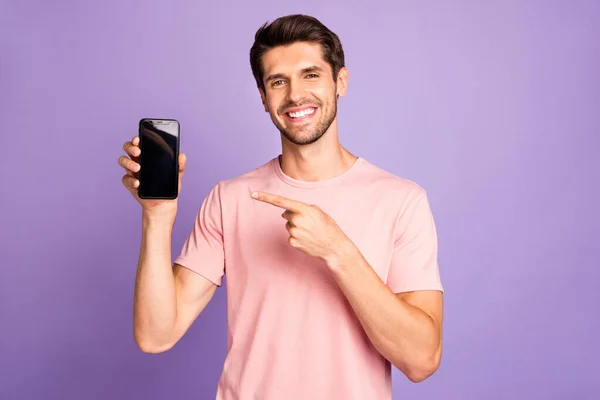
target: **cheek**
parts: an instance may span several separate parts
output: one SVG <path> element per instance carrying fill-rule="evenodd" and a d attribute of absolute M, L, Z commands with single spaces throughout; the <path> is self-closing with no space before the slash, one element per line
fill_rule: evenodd
<path fill-rule="evenodd" d="M 277 115 L 277 111 L 281 103 L 279 101 L 276 97 L 277 96 L 270 96 L 266 99 L 265 103 L 265 107 L 269 113 L 274 114 L 272 115 Z"/>
<path fill-rule="evenodd" d="M 323 89 L 316 93 L 315 94 L 315 95 L 320 101 L 323 105 L 324 106 L 330 106 L 335 100 L 337 95 L 336 88 L 334 87 L 328 87 Z"/>
<path fill-rule="evenodd" d="M 271 103 L 267 105 L 268 107 L 268 111 L 271 115 L 276 116 L 278 116 L 278 111 L 277 113 L 278 108 L 276 104 Z"/>

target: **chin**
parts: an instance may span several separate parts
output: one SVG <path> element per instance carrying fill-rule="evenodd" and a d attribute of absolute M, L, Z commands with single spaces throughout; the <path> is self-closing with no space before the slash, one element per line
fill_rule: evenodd
<path fill-rule="evenodd" d="M 318 115 L 314 115 L 312 119 L 303 123 L 295 123 L 291 122 L 285 117 L 275 114 L 271 114 L 271 118 L 283 137 L 284 137 L 291 143 L 298 146 L 304 146 L 312 144 L 316 142 L 322 138 L 328 130 L 335 117 L 335 113 L 324 121 Z M 321 110 L 321 108 L 317 109 L 320 115 Z"/>
<path fill-rule="evenodd" d="M 299 135 L 289 134 L 289 132 L 283 131 L 282 132 L 283 135 L 287 140 L 296 145 L 309 145 L 315 143 L 323 136 L 322 132 L 321 134 L 310 133 L 312 134 Z"/>

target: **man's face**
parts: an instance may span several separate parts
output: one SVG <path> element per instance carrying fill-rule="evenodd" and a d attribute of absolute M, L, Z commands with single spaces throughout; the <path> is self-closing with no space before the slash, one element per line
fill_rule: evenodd
<path fill-rule="evenodd" d="M 271 49 L 262 56 L 262 61 L 264 73 L 263 78 L 265 89 L 261 96 L 265 111 L 269 112 L 271 119 L 285 138 L 297 145 L 304 145 L 314 143 L 324 135 L 336 118 L 337 110 L 337 96 L 345 95 L 347 75 L 345 68 L 339 73 L 337 78 L 334 82 L 332 69 L 323 58 L 321 48 L 319 44 L 301 42 L 286 46 L 281 46 Z"/>

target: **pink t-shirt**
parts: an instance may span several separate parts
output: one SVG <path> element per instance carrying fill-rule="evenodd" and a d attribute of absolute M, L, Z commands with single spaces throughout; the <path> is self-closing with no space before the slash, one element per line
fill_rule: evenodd
<path fill-rule="evenodd" d="M 226 272 L 228 323 L 228 352 L 218 384 L 216 399 L 224 400 L 388 400 L 392 398 L 390 365 L 371 344 L 345 297 L 323 263 L 290 246 L 281 208 L 252 199 L 251 191 L 264 191 L 318 206 L 332 217 L 359 249 L 380 277 L 394 293 L 421 290 L 442 290 L 438 269 L 436 230 L 425 191 L 415 183 L 395 176 L 360 158 L 343 174 L 331 179 L 315 182 L 298 181 L 284 174 L 277 157 L 253 171 L 214 186 L 202 204 L 193 229 L 175 262 L 220 285 Z"/>

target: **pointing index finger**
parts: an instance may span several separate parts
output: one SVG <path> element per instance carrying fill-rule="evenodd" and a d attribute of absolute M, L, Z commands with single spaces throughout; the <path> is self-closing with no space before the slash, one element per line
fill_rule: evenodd
<path fill-rule="evenodd" d="M 282 208 L 289 210 L 293 212 L 297 212 L 307 205 L 306 204 L 277 195 L 269 193 L 261 192 L 252 192 L 251 197 L 260 201 Z"/>

